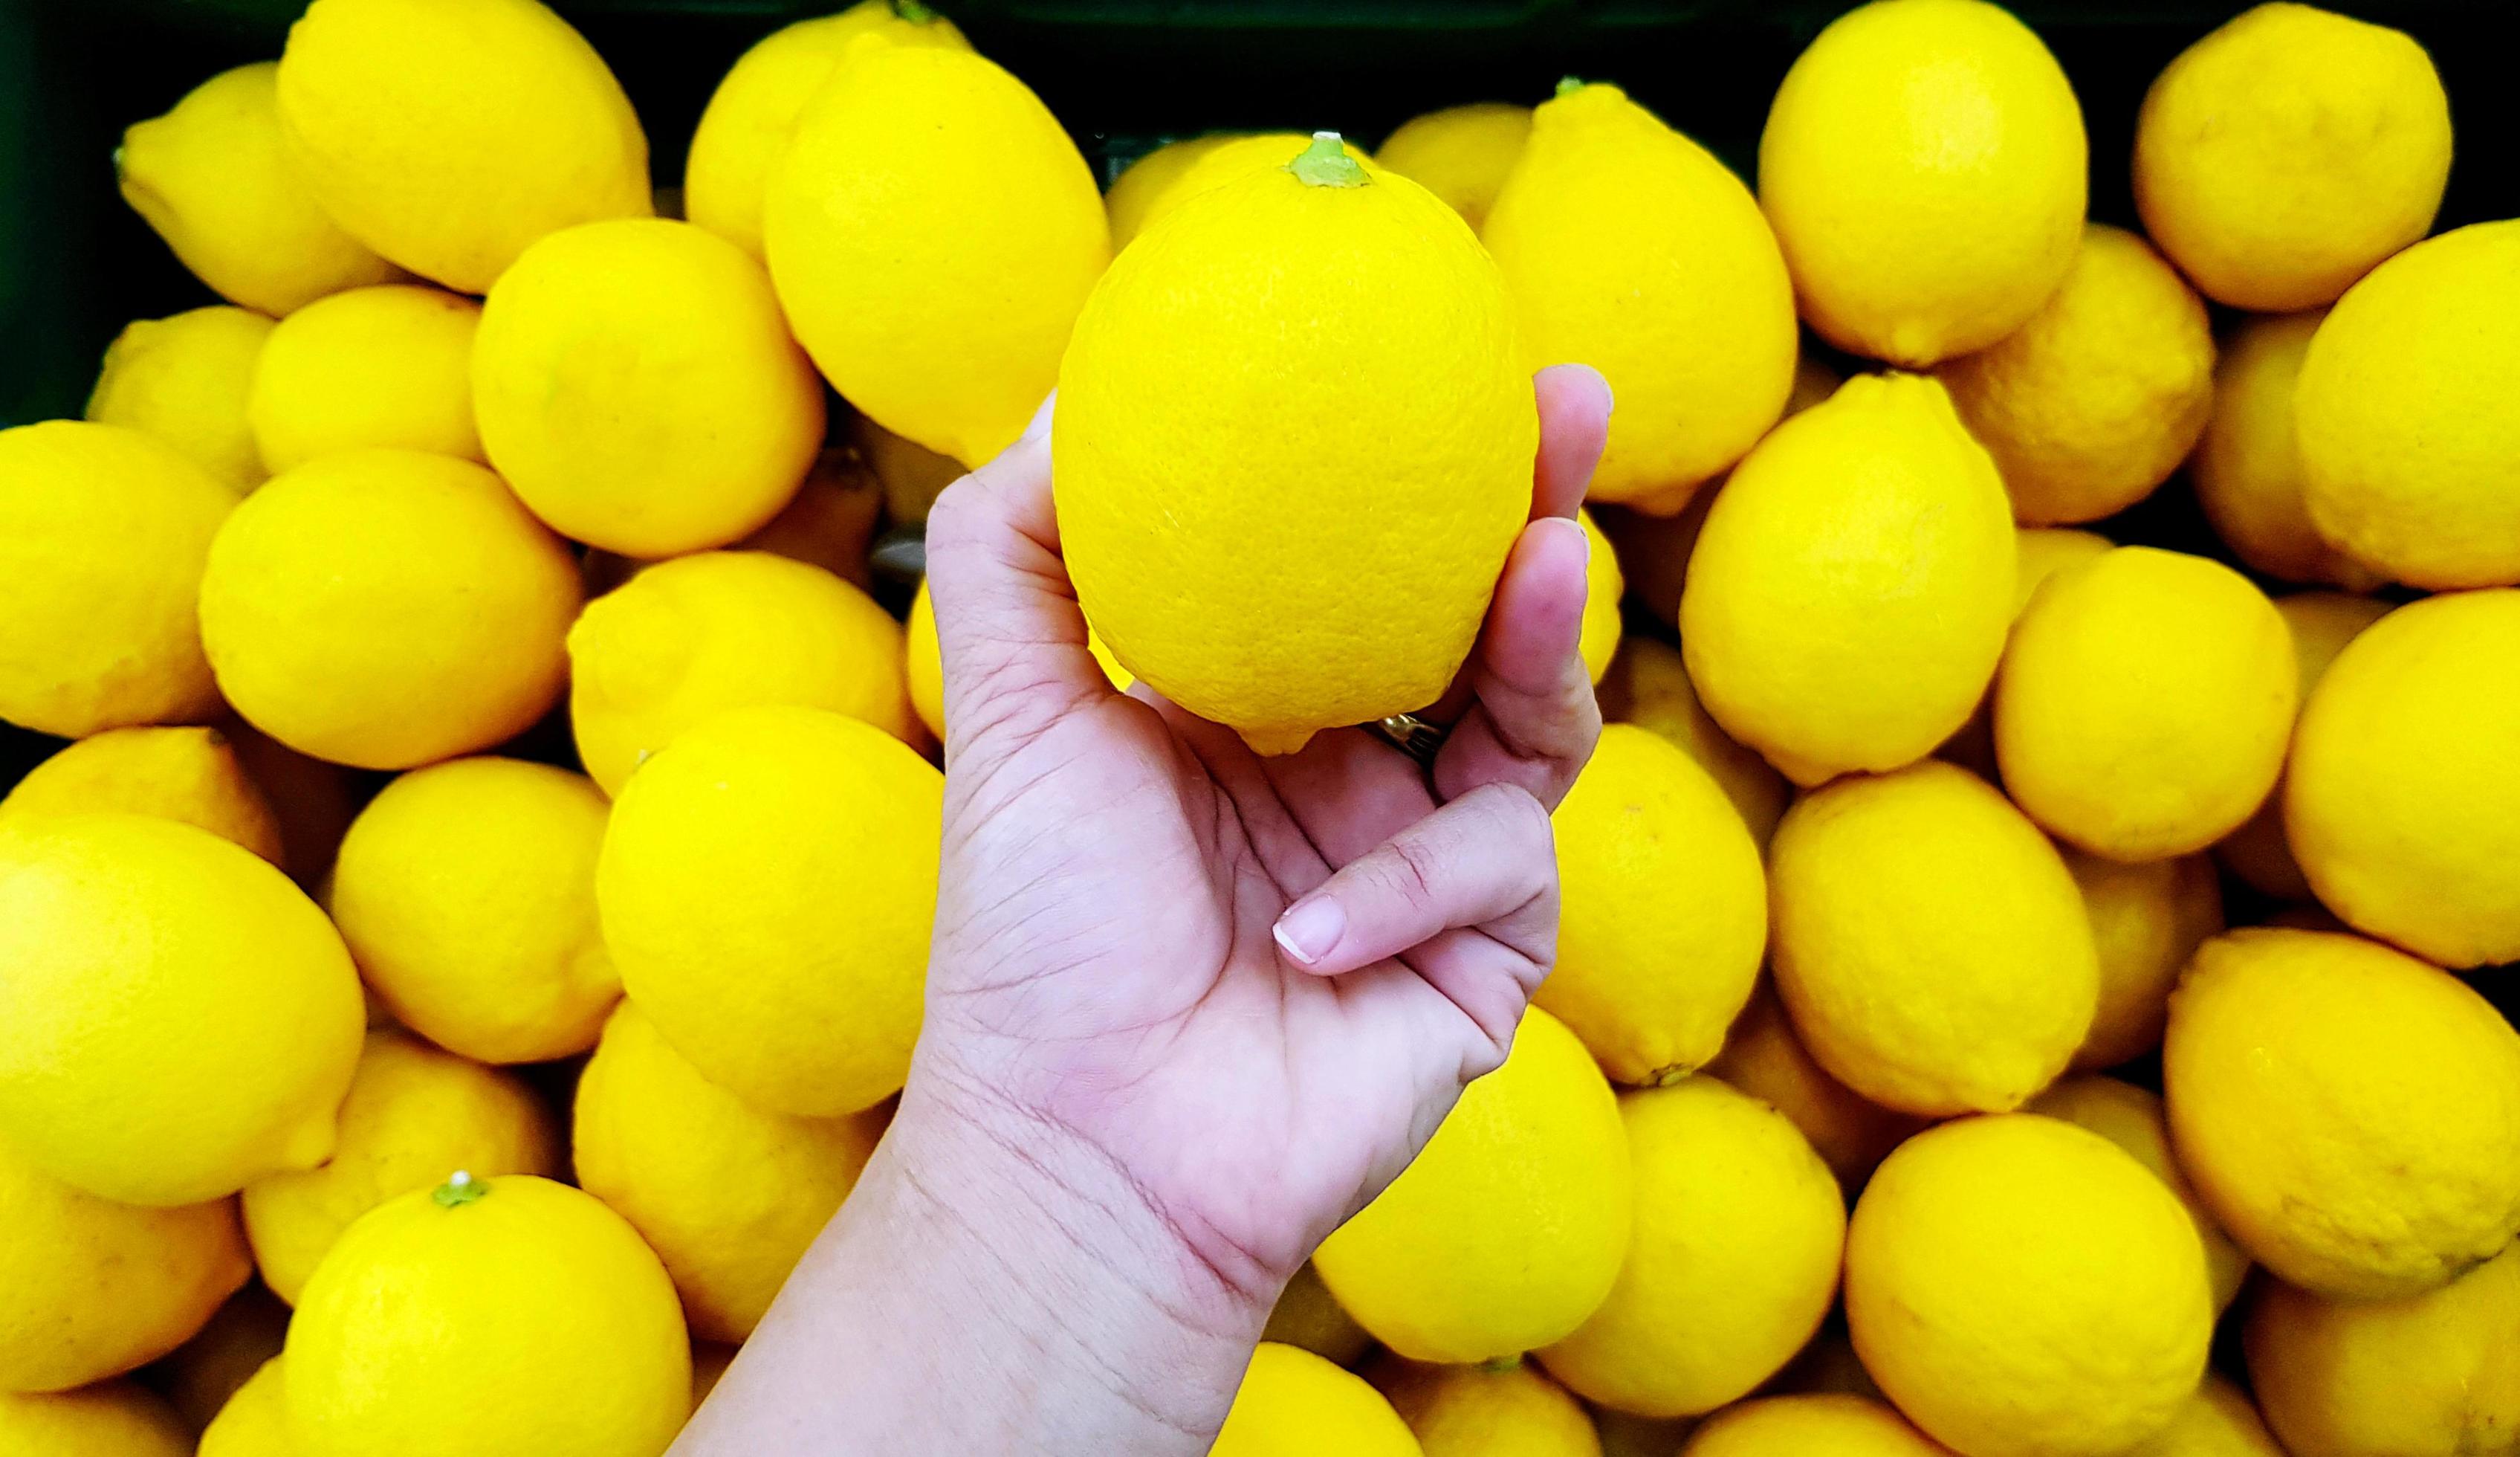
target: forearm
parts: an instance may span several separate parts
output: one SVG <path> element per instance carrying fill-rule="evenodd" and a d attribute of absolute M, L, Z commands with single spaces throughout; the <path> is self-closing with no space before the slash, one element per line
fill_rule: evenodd
<path fill-rule="evenodd" d="M 894 1123 L 847 1205 L 805 1257 L 737 1364 L 675 1449 L 677 1457 L 782 1452 L 1203 1452 L 1232 1396 L 1268 1311 L 1267 1295 L 1241 1289 L 1201 1260 L 1107 1161 L 1071 1140 L 915 1078 Z"/>

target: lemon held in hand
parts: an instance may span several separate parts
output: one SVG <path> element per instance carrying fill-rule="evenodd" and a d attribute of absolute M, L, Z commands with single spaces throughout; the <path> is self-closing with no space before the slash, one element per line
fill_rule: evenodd
<path fill-rule="evenodd" d="M 1193 200 L 1127 251 L 1089 300 L 1061 369 L 1053 450 L 1062 547 L 1084 610 L 1121 664 L 1186 709 L 1235 728 L 1265 751 L 1292 751 L 1316 731 L 1425 706 L 1442 694 L 1471 648 L 1508 551 L 1529 514 L 1538 418 L 1498 271 L 1458 216 L 1417 183 L 1364 169 L 1326 133 L 1306 150 Z"/>

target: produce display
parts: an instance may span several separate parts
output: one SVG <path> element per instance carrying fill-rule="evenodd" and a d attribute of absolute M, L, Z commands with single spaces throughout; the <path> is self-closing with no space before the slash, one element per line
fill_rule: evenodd
<path fill-rule="evenodd" d="M 1546 76 L 1413 117 L 1371 149 L 1304 114 L 1103 153 L 990 53 L 988 26 L 883 0 L 756 34 L 672 158 L 562 0 L 311 0 L 280 52 L 123 119 L 119 196 L 203 289 L 105 348 L 84 416 L 0 428 L 1 721 L 0 977 L 0 1457 L 661 1457 L 868 1164 L 911 1070 L 936 911 L 949 720 L 919 527 L 948 481 L 1048 430 L 1060 548 L 1103 672 L 1275 753 L 1436 703 L 1469 655 L 1532 500 L 1537 369 L 1590 364 L 1615 400 L 1582 523 L 1591 555 L 1580 649 L 1609 722 L 1553 820 L 1563 906 L 1557 956 L 1504 1059 L 1286 1288 L 1213 1450 L 1248 1457 L 2520 1457 L 2520 193 L 2436 232 L 2452 163 L 2520 140 L 2464 134 L 2418 34 L 2282 0 L 2198 24 L 2140 99 L 2130 156 L 2096 150 L 2075 75 L 2026 21 L 1986 0 L 1874 0 L 1843 9 L 1780 73 L 1748 168 L 1657 116 L 1650 75 Z"/>

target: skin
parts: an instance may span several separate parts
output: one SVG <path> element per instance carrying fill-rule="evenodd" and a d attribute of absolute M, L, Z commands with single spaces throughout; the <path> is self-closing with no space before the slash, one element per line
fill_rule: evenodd
<path fill-rule="evenodd" d="M 949 718 L 944 851 L 924 1025 L 896 1119 L 853 1192 L 673 1452 L 681 1457 L 781 1450 L 1200 1453 L 1218 1431 L 1277 1296 L 1319 1241 L 1407 1165 L 1470 1080 L 1497 1067 L 1554 949 L 1558 894 L 1548 817 L 1589 755 L 1600 722 L 1578 648 L 1587 545 L 1573 518 L 1606 433 L 1610 391 L 1589 368 L 1543 371 L 1533 518 L 1508 558 L 1479 644 L 1433 718 L 1455 725 L 1430 773 L 1361 729 L 1326 731 L 1294 756 L 1260 759 L 1234 735 L 1137 689 L 1116 694 L 1088 651 L 1052 513 L 1047 406 L 1017 444 L 940 497 L 927 533 Z"/>

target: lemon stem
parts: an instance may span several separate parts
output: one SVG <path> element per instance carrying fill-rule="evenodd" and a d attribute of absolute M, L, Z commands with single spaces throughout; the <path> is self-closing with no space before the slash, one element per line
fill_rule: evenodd
<path fill-rule="evenodd" d="M 480 1200 L 491 1191 L 487 1182 L 475 1179 L 469 1171 L 459 1170 L 451 1175 L 447 1182 L 436 1189 L 431 1198 L 438 1207 L 451 1209 Z"/>
<path fill-rule="evenodd" d="M 1512 1371 L 1520 1365 L 1520 1357 L 1508 1355 L 1493 1357 L 1479 1363 L 1479 1368 L 1482 1372 L 1493 1375 L 1502 1374 Z"/>
<path fill-rule="evenodd" d="M 1362 166 L 1346 154 L 1340 135 L 1332 131 L 1317 131 L 1307 149 L 1289 163 L 1289 169 L 1306 185 L 1318 187 L 1349 188 L 1365 185 L 1369 180 Z"/>
<path fill-rule="evenodd" d="M 936 11 L 920 0 L 893 0 L 893 8 L 897 17 L 906 22 L 919 24 L 931 23 L 939 18 Z"/>
<path fill-rule="evenodd" d="M 1557 82 L 1554 95 L 1561 98 L 1585 88 L 1589 83 L 1574 75 L 1565 75 Z"/>

